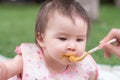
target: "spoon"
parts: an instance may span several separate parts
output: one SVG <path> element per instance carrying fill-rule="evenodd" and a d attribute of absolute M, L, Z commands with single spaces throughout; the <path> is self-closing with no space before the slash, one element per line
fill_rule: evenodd
<path fill-rule="evenodd" d="M 73 62 L 77 62 L 82 60 L 88 55 L 100 49 L 102 49 L 98 46 L 92 49 L 87 52 L 84 53 L 86 54 L 84 54 L 80 57 L 78 57 L 73 55 L 65 56 L 68 57 L 69 61 Z M 116 41 L 116 39 L 113 39 L 109 41 L 106 43 L 110 44 Z"/>

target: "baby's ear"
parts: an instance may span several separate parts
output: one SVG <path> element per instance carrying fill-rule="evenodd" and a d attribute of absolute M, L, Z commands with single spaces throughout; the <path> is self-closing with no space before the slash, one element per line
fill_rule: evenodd
<path fill-rule="evenodd" d="M 40 47 L 45 47 L 44 42 L 44 35 L 39 33 L 40 32 L 36 33 L 36 37 L 37 43 L 38 43 Z"/>

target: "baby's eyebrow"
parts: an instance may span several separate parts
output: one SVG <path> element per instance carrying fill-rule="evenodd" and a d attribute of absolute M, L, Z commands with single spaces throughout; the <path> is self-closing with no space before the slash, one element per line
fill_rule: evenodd
<path fill-rule="evenodd" d="M 70 32 L 70 34 L 66 32 L 60 31 L 56 34 L 58 35 L 65 36 L 71 36 L 72 34 Z M 81 38 L 87 37 L 87 35 L 83 33 L 76 35 L 76 37 Z"/>
<path fill-rule="evenodd" d="M 83 35 L 79 35 L 76 37 L 87 37 L 87 35 L 81 34 Z"/>
<path fill-rule="evenodd" d="M 61 35 L 68 36 L 68 34 L 64 32 L 58 32 L 58 35 Z"/>

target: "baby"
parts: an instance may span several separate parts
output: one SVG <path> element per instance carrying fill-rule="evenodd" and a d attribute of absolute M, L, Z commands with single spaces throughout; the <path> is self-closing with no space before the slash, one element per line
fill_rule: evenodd
<path fill-rule="evenodd" d="M 5 80 L 13 77 L 18 76 L 13 79 L 18 80 L 97 80 L 97 76 L 98 76 L 96 64 L 92 57 L 90 55 L 85 58 L 81 61 L 77 62 L 72 62 L 62 56 L 69 52 L 74 55 L 79 56 L 83 55 L 85 52 L 86 43 L 89 32 L 90 25 L 88 16 L 83 8 L 76 1 L 72 0 L 46 0 L 43 5 L 42 4 L 39 14 L 38 12 L 38 17 L 36 22 L 35 33 L 35 37 L 36 43 L 23 43 L 15 49 L 17 54 L 16 57 L 9 61 L 5 62 L 0 62 L 0 80 Z"/>

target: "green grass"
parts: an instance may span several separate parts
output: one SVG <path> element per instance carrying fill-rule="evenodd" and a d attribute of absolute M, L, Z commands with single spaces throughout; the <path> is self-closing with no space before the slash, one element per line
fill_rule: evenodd
<path fill-rule="evenodd" d="M 3 56 L 11 57 L 15 56 L 15 52 L 14 51 L 16 46 L 17 46 L 24 42 L 34 42 L 34 28 L 37 15 L 39 8 L 41 6 L 33 4 L 29 5 L 21 4 L 0 4 L 0 54 L 5 55 Z M 117 8 L 110 5 L 105 5 L 100 7 L 99 16 L 100 14 L 98 22 L 94 23 L 92 23 L 91 33 L 89 39 L 88 43 L 87 44 L 87 50 L 92 49 L 92 48 L 97 46 L 98 45 L 100 40 L 108 33 L 110 29 L 114 27 L 116 28 L 120 28 L 120 9 Z M 120 59 L 119 59 L 114 56 L 109 60 L 105 59 L 103 55 L 103 51 L 101 50 L 99 50 L 92 54 L 97 63 L 107 64 L 111 65 L 120 64 Z"/>
<path fill-rule="evenodd" d="M 15 54 L 14 50 L 16 46 L 23 42 L 34 42 L 34 28 L 37 15 L 37 14 L 39 7 L 38 5 L 27 5 L 17 4 L 19 5 L 11 4 L 0 4 L 0 54 L 2 54 L 8 57 L 13 57 Z"/>

